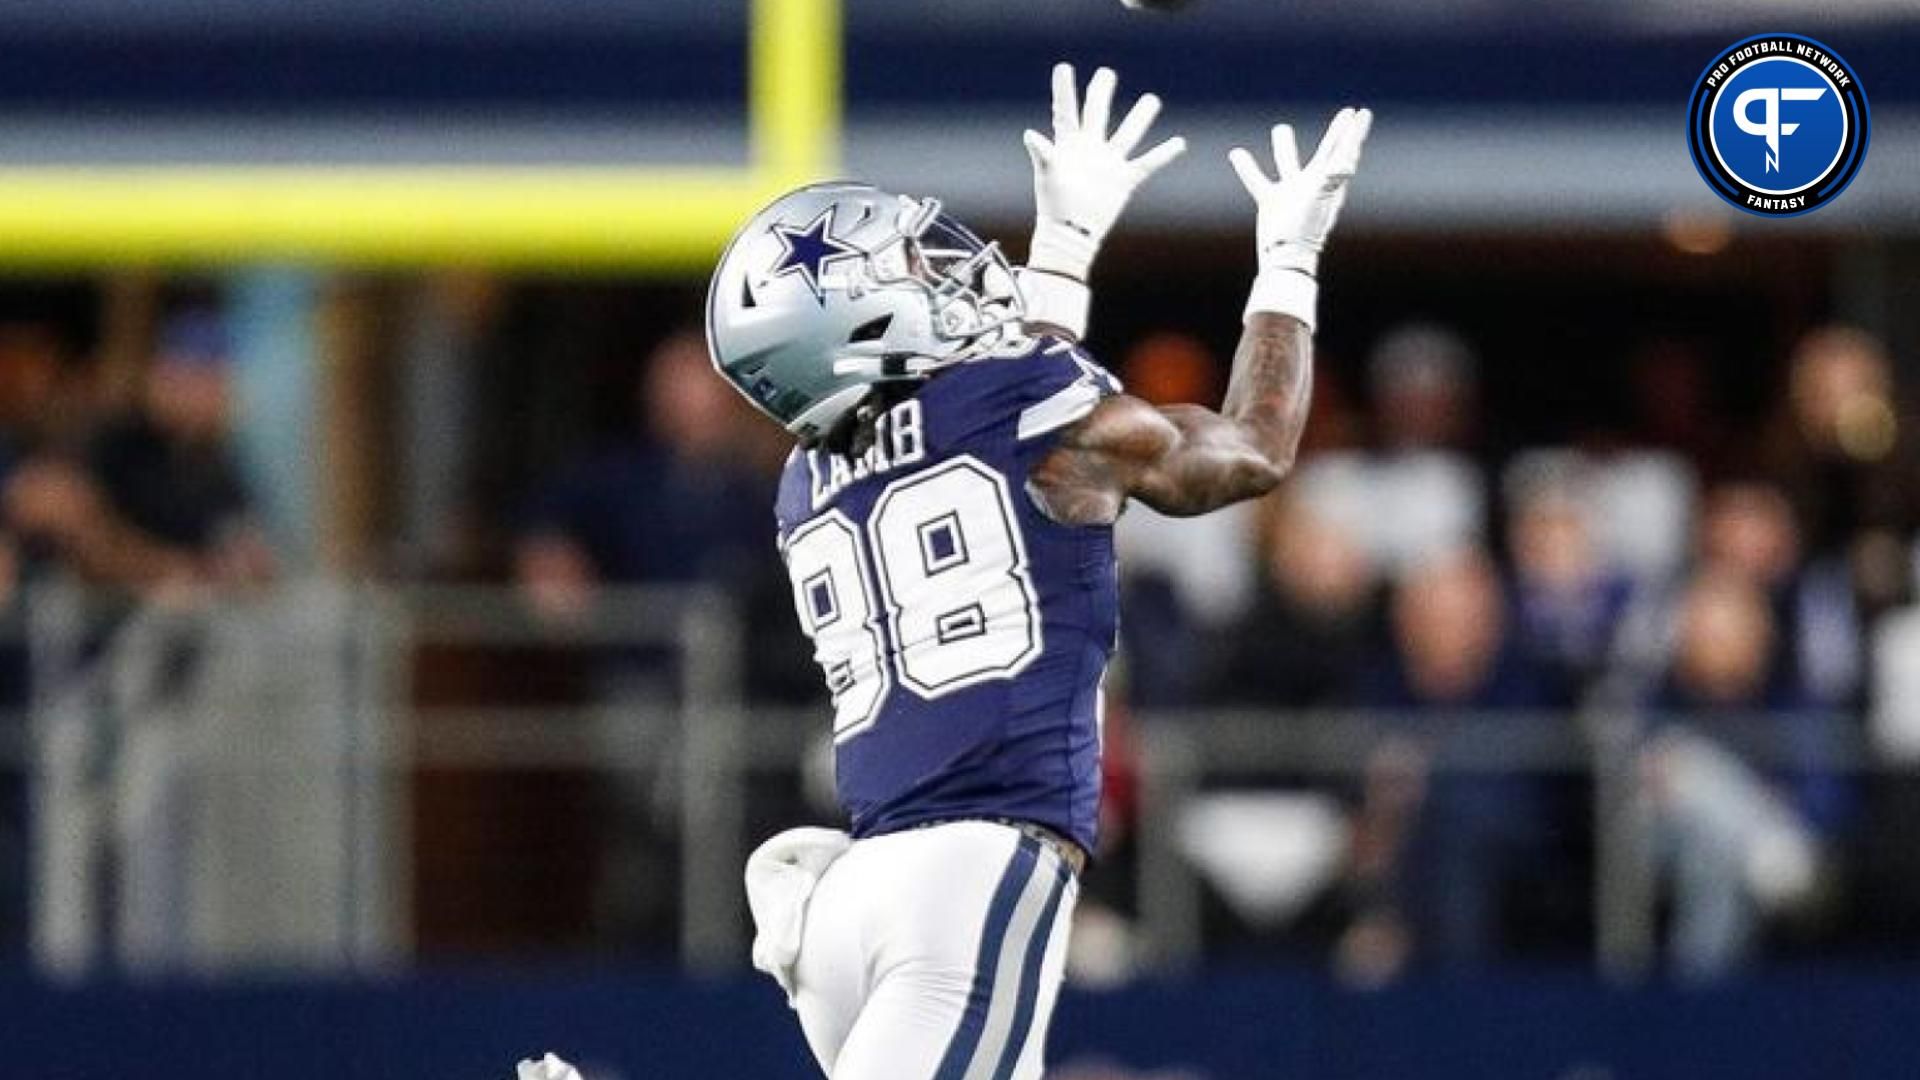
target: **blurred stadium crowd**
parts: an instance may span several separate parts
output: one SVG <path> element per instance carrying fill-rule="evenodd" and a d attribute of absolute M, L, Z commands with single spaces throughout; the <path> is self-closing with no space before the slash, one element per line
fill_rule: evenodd
<path fill-rule="evenodd" d="M 0 702 L 7 767 L 0 770 L 0 894 L 1 956 L 24 961 L 29 926 L 28 724 L 31 660 L 23 638 L 27 590 L 34 582 L 69 577 L 101 585 L 119 608 L 149 599 L 161 602 L 208 586 L 251 587 L 273 578 L 276 559 L 251 513 L 248 490 L 226 444 L 229 428 L 228 348 L 220 315 L 196 303 L 171 316 L 149 349 L 118 354 L 109 347 L 86 363 L 74 362 L 70 343 L 50 324 L 14 321 L 0 328 L 0 601 L 5 638 L 0 645 Z"/>
<path fill-rule="evenodd" d="M 1627 724 L 1649 868 L 1668 897 L 1668 960 L 1683 976 L 1720 976 L 1751 958 L 1771 920 L 1834 918 L 1835 890 L 1878 824 L 1862 814 L 1861 741 L 1869 714 L 1886 725 L 1872 734 L 1898 744 L 1897 720 L 1911 708 L 1890 699 L 1915 661 L 1910 642 L 1919 458 L 1881 343 L 1845 326 L 1814 330 L 1794 346 L 1773 420 L 1759 431 L 1719 425 L 1684 354 L 1649 355 L 1635 372 L 1642 425 L 1565 445 L 1486 455 L 1472 346 L 1444 328 L 1424 325 L 1389 331 L 1371 347 L 1362 410 L 1337 386 L 1323 393 L 1298 474 L 1267 506 L 1210 530 L 1148 518 L 1128 528 L 1130 698 L 1143 706 L 1376 711 L 1389 718 L 1342 793 L 1353 821 L 1342 873 L 1336 962 L 1362 982 L 1390 977 L 1411 961 L 1470 967 L 1529 945 L 1577 938 L 1589 919 L 1594 805 L 1579 770 L 1502 777 L 1447 744 L 1472 735 L 1449 720 L 1502 712 L 1585 741 Z M 1160 399 L 1204 398 L 1218 391 L 1216 367 L 1178 338 L 1144 342 L 1128 359 L 1132 386 Z"/>
<path fill-rule="evenodd" d="M 1250 885 L 1222 874 L 1206 914 L 1211 946 L 1315 957 L 1362 984 L 1385 981 L 1414 966 L 1456 967 L 1591 954 L 1595 924 L 1595 744 L 1622 745 L 1640 865 L 1660 901 L 1663 962 L 1687 978 L 1720 977 L 1775 949 L 1911 945 L 1900 898 L 1920 898 L 1920 863 L 1901 841 L 1920 808 L 1904 766 L 1920 751 L 1920 613 L 1914 606 L 1920 495 L 1920 418 L 1900 396 L 1887 347 L 1856 328 L 1824 326 L 1791 344 L 1764 425 L 1740 429 L 1723 420 L 1703 369 L 1685 349 L 1650 348 L 1627 368 L 1633 424 L 1544 447 L 1494 451 L 1475 344 L 1443 326 L 1419 323 L 1380 332 L 1360 364 L 1323 366 L 1301 465 L 1281 493 L 1244 512 L 1177 524 L 1137 508 L 1123 521 L 1124 661 L 1111 694 L 1108 850 L 1091 883 L 1076 961 L 1087 978 L 1127 973 L 1140 765 L 1157 729 L 1247 712 L 1279 731 L 1330 725 L 1360 733 L 1334 768 L 1279 761 L 1233 780 L 1188 856 L 1202 866 L 1259 866 L 1289 833 L 1316 838 L 1322 856 Z M 137 603 L 188 604 L 270 587 L 280 567 L 233 446 L 232 350 L 218 304 L 191 295 L 124 342 L 108 336 L 82 359 L 54 328 L 19 321 L 0 329 L 4 595 L 17 621 L 24 587 L 40 579 L 81 579 Z M 682 329 L 612 363 L 632 397 L 584 408 L 621 417 L 592 438 L 578 408 L 545 467 L 497 482 L 487 542 L 436 573 L 512 583 L 531 618 L 553 628 L 579 621 L 607 586 L 716 584 L 738 598 L 747 626 L 746 700 L 762 708 L 816 707 L 821 697 L 770 541 L 770 491 L 787 446 L 710 374 L 701 336 Z M 610 791 L 609 866 L 593 935 L 647 945 L 671 899 L 672 845 L 646 842 L 658 812 L 647 773 Z M 1226 366 L 1202 341 L 1171 331 L 1138 336 L 1115 364 L 1131 391 L 1160 402 L 1216 399 Z M 11 772 L 0 822 L 0 866 L 13 928 L 24 927 L 28 880 L 26 784 Z M 600 663 L 596 693 L 616 704 L 659 675 L 658 659 L 626 651 Z M 10 645 L 3 680 L 11 717 L 30 694 L 25 653 Z M 1491 717 L 1497 739 L 1573 748 L 1531 758 L 1474 743 Z M 1279 817 L 1232 794 L 1304 795 L 1311 813 Z"/>
<path fill-rule="evenodd" d="M 1793 346 L 1769 423 L 1737 431 L 1718 419 L 1702 372 L 1683 351 L 1653 352 L 1634 364 L 1638 427 L 1498 456 L 1487 452 L 1474 347 L 1446 328 L 1417 324 L 1381 334 L 1354 386 L 1324 372 L 1301 468 L 1280 495 L 1245 513 L 1177 524 L 1136 508 L 1122 526 L 1125 661 L 1115 698 L 1150 723 L 1200 722 L 1210 709 L 1263 710 L 1285 725 L 1344 710 L 1388 718 L 1349 775 L 1331 778 L 1273 769 L 1267 783 L 1333 791 L 1349 826 L 1316 914 L 1278 939 L 1324 942 L 1343 971 L 1364 982 L 1389 978 L 1411 962 L 1470 967 L 1523 951 L 1577 948 L 1592 932 L 1593 804 L 1580 760 L 1537 774 L 1500 775 L 1510 764 L 1436 768 L 1460 719 L 1509 712 L 1577 744 L 1595 737 L 1594 717 L 1631 717 L 1637 804 L 1649 815 L 1646 860 L 1667 899 L 1669 962 L 1692 977 L 1718 976 L 1750 960 L 1771 926 L 1822 941 L 1850 931 L 1845 883 L 1864 874 L 1910 874 L 1890 837 L 1902 805 L 1860 766 L 1908 752 L 1912 677 L 1920 447 L 1882 344 L 1840 325 L 1809 332 Z M 752 651 L 756 699 L 804 702 L 813 691 L 777 573 L 769 582 L 763 515 L 781 445 L 705 376 L 699 339 L 681 333 L 657 349 L 640 387 L 651 435 L 576 463 L 540 483 L 519 526 L 514 574 L 531 600 L 556 618 L 581 607 L 595 583 L 711 580 L 741 591 L 765 640 Z M 1160 402 L 1215 400 L 1225 367 L 1199 340 L 1166 332 L 1138 340 L 1118 366 L 1133 391 Z M 1125 734 L 1114 737 L 1112 852 L 1124 866 L 1131 802 Z M 1258 919 L 1226 917 L 1229 938 L 1259 939 Z M 1108 873 L 1114 907 L 1126 908 L 1124 874 Z"/>

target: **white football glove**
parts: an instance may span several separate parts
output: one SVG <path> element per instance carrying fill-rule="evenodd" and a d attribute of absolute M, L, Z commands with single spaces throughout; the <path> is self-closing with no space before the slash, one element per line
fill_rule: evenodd
<path fill-rule="evenodd" d="M 754 967 L 774 977 L 791 1001 L 795 986 L 794 971 L 800 954 L 806 909 L 815 887 L 832 863 L 848 850 L 852 841 L 846 833 L 829 829 L 805 827 L 787 830 L 766 841 L 750 855 L 744 874 L 747 896 L 756 931 L 751 954 Z"/>
<path fill-rule="evenodd" d="M 517 1080 L 582 1080 L 581 1074 L 571 1065 L 550 1051 L 541 1060 L 524 1059 L 517 1064 Z"/>
<path fill-rule="evenodd" d="M 1131 158 L 1161 108 L 1159 97 L 1150 93 L 1141 96 L 1109 135 L 1108 129 L 1117 79 L 1112 69 L 1100 67 L 1087 83 L 1084 107 L 1079 103 L 1075 71 L 1070 64 L 1060 63 L 1052 69 L 1052 140 L 1032 129 L 1023 136 L 1034 170 L 1036 221 L 1027 263 L 1021 277 L 1028 308 L 1026 319 L 1059 325 L 1077 335 L 1084 333 L 1088 295 L 1085 285 L 1098 249 L 1134 192 L 1148 178 L 1186 150 L 1185 139 L 1175 136 Z"/>
<path fill-rule="evenodd" d="M 1230 163 L 1257 205 L 1256 241 L 1259 269 L 1246 312 L 1264 311 L 1293 316 L 1312 328 L 1317 297 L 1316 275 L 1320 253 L 1345 200 L 1348 184 L 1354 174 L 1373 117 L 1370 110 L 1347 108 L 1335 115 L 1313 157 L 1301 166 L 1291 125 L 1275 125 L 1271 137 L 1278 180 L 1269 180 L 1246 148 L 1234 148 L 1229 155 Z"/>

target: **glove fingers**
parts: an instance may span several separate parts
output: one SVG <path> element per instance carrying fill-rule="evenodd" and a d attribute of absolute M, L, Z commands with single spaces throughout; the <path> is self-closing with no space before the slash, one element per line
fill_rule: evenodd
<path fill-rule="evenodd" d="M 1346 138 L 1340 149 L 1340 155 L 1335 161 L 1336 171 L 1350 175 L 1356 170 L 1364 143 L 1370 131 L 1373 115 L 1370 109 L 1363 108 L 1356 111 L 1355 116 L 1347 131 Z"/>
<path fill-rule="evenodd" d="M 1271 144 L 1279 181 L 1283 181 L 1300 171 L 1299 158 L 1294 130 L 1291 124 L 1276 124 L 1271 130 Z"/>
<path fill-rule="evenodd" d="M 1115 73 L 1109 67 L 1100 67 L 1094 74 L 1087 85 L 1085 103 L 1081 119 L 1082 130 L 1104 139 L 1107 133 L 1112 101 L 1117 81 Z"/>
<path fill-rule="evenodd" d="M 1344 107 L 1335 116 L 1328 126 L 1308 166 L 1328 174 L 1339 173 L 1355 128 L 1356 110 Z M 1350 165 L 1346 171 L 1351 172 Z"/>
<path fill-rule="evenodd" d="M 1056 64 L 1052 70 L 1052 121 L 1056 139 L 1078 129 L 1080 113 L 1075 71 L 1071 64 L 1063 62 Z"/>
<path fill-rule="evenodd" d="M 1043 134 L 1031 129 L 1024 131 L 1023 140 L 1036 171 L 1046 168 L 1051 164 L 1053 145 Z"/>
<path fill-rule="evenodd" d="M 1155 94 L 1149 93 L 1139 98 L 1121 121 L 1110 139 L 1111 145 L 1123 156 L 1130 155 L 1160 112 L 1162 102 Z"/>
<path fill-rule="evenodd" d="M 1366 110 L 1344 109 L 1335 119 L 1315 156 L 1315 163 L 1327 176 L 1350 177 L 1357 167 L 1360 150 L 1371 122 L 1371 112 Z"/>
<path fill-rule="evenodd" d="M 1186 140 L 1182 137 L 1176 136 L 1157 145 L 1131 163 L 1138 177 L 1144 180 L 1184 153 L 1187 148 Z"/>
<path fill-rule="evenodd" d="M 1273 183 L 1263 173 L 1251 153 L 1244 148 L 1236 147 L 1229 152 L 1229 162 L 1248 193 L 1258 200 L 1267 188 L 1271 187 Z"/>

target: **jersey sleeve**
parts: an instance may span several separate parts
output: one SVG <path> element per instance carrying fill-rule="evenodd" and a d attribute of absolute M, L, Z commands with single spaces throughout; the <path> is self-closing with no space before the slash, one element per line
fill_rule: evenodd
<path fill-rule="evenodd" d="M 809 516 L 809 492 L 808 471 L 803 448 L 795 447 L 790 453 L 784 465 L 776 496 L 774 512 L 777 546 L 784 552 L 788 536 Z"/>
<path fill-rule="evenodd" d="M 1037 377 L 1028 384 L 1026 398 L 1018 415 L 1016 439 L 1024 443 L 1056 432 L 1086 416 L 1102 399 L 1121 392 L 1121 383 L 1077 346 L 1065 341 L 1049 341 L 1031 358 L 1037 369 Z"/>

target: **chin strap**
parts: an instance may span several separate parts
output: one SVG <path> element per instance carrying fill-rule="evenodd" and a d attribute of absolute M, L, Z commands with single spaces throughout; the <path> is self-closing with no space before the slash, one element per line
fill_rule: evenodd
<path fill-rule="evenodd" d="M 835 375 L 849 375 L 871 381 L 923 378 L 938 369 L 956 361 L 943 360 L 903 353 L 845 357 L 834 360 L 832 370 Z"/>
<path fill-rule="evenodd" d="M 925 378 L 947 367 L 1012 351 L 1008 345 L 1017 346 L 1030 340 L 1017 321 L 1008 321 L 985 331 L 946 357 L 932 357 L 909 353 L 843 356 L 833 360 L 832 370 L 835 375 L 849 375 L 869 381 L 883 381 Z"/>

